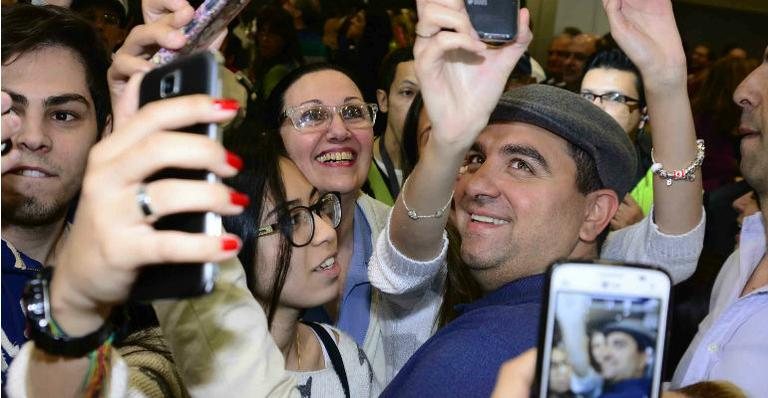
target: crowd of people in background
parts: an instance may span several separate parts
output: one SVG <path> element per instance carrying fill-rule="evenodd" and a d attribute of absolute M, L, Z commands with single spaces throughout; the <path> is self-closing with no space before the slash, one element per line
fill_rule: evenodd
<path fill-rule="evenodd" d="M 768 317 L 768 262 L 765 231 L 768 178 L 768 47 L 759 60 L 735 43 L 719 49 L 678 33 L 670 0 L 603 0 L 611 29 L 605 36 L 569 27 L 553 35 L 544 59 L 536 60 L 527 49 L 534 34 L 524 8 L 516 41 L 496 49 L 476 39 L 461 1 L 254 0 L 231 24 L 219 49 L 223 56 L 223 98 L 181 97 L 138 108 L 138 80 L 153 67 L 148 60 L 158 48 L 180 48 L 185 43 L 179 32 L 201 0 L 52 0 L 42 6 L 2 0 L 3 155 L 2 163 L 2 395 L 49 396 L 72 393 L 90 396 L 217 396 L 222 394 L 301 397 L 508 396 L 530 387 L 530 348 L 536 347 L 546 266 L 563 257 L 650 264 L 664 269 L 675 283 L 664 378 L 681 397 L 768 396 L 762 365 L 768 364 L 768 344 L 761 334 Z M 560 312 L 562 344 L 552 352 L 552 397 L 639 397 L 641 385 L 626 384 L 647 371 L 649 338 L 630 318 L 589 326 Z M 221 270 L 214 292 L 196 299 L 142 303 L 128 298 L 138 271 L 146 263 L 219 261 Z M 151 224 L 166 214 L 208 210 L 223 215 L 222 236 L 194 236 L 155 231 Z M 42 327 L 52 343 L 41 343 L 39 331 L 29 331 L 30 308 L 20 306 L 27 285 L 39 282 L 49 290 Z M 151 173 L 170 166 L 210 170 L 224 180 L 213 184 L 145 180 Z M 211 122 L 224 124 L 221 144 L 172 133 L 186 125 Z M 625 364 L 608 364 L 609 343 L 618 334 L 629 336 L 623 344 L 637 347 Z M 636 365 L 621 377 L 611 366 Z M 574 356 L 590 359 L 573 367 L 567 359 Z M 56 351 L 57 344 L 91 348 Z"/>

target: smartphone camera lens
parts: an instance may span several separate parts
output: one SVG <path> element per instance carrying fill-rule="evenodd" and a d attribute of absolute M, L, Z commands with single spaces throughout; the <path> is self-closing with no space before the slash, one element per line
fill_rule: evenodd
<path fill-rule="evenodd" d="M 180 81 L 179 72 L 175 71 L 163 77 L 160 82 L 160 97 L 163 98 L 171 97 L 179 92 Z"/>

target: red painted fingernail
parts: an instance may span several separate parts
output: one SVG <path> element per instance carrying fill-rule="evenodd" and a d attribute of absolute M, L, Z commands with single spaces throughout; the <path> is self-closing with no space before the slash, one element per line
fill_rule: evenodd
<path fill-rule="evenodd" d="M 245 194 L 238 192 L 234 192 L 234 191 L 230 193 L 230 200 L 232 204 L 245 207 L 246 205 L 247 207 L 250 202 L 250 198 Z"/>
<path fill-rule="evenodd" d="M 217 99 L 212 102 L 217 110 L 237 110 L 241 107 L 237 100 L 224 98 L 225 99 Z"/>
<path fill-rule="evenodd" d="M 231 237 L 225 237 L 221 239 L 221 246 L 222 250 L 226 251 L 230 251 L 239 249 L 240 245 L 240 241 L 236 239 Z"/>
<path fill-rule="evenodd" d="M 226 162 L 231 166 L 237 169 L 237 170 L 241 170 L 243 166 L 243 160 L 237 155 L 229 151 L 227 151 L 226 156 Z"/>

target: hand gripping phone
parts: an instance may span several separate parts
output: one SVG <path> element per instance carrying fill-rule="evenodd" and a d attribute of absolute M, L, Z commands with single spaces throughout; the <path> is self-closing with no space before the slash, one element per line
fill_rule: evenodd
<path fill-rule="evenodd" d="M 659 396 L 670 299 L 671 280 L 663 270 L 638 265 L 585 262 L 558 262 L 549 268 L 538 355 L 537 388 L 539 397 L 563 397 L 580 396 L 587 397 L 618 396 L 655 398 Z"/>
<path fill-rule="evenodd" d="M 489 44 L 500 45 L 514 40 L 517 34 L 518 28 L 519 0 L 465 0 L 466 9 L 473 27 L 479 35 L 481 40 Z"/>
<path fill-rule="evenodd" d="M 194 94 L 205 94 L 215 97 L 220 97 L 221 85 L 219 75 L 219 62 L 213 53 L 207 51 L 180 58 L 166 65 L 153 70 L 144 77 L 140 89 L 140 106 L 163 99 Z M 131 293 L 131 298 L 137 300 L 150 300 L 164 298 L 176 298 L 196 296 L 208 293 L 213 289 L 215 277 L 218 267 L 213 263 L 186 263 L 184 264 L 154 264 L 143 267 Z M 210 212 L 202 213 L 179 213 L 162 217 L 152 225 L 158 230 L 175 230 L 191 233 L 203 233 L 214 236 L 220 235 L 222 231 L 220 215 Z M 148 178 L 146 182 L 162 179 L 186 179 L 206 181 L 210 183 L 218 182 L 219 178 L 215 174 L 205 170 L 194 170 L 169 168 L 160 171 Z M 215 123 L 194 125 L 180 130 L 187 133 L 203 135 L 220 142 L 219 126 Z"/>
<path fill-rule="evenodd" d="M 182 28 L 182 32 L 187 39 L 187 42 L 184 47 L 178 50 L 160 49 L 150 60 L 158 65 L 162 65 L 172 61 L 178 57 L 198 52 L 206 49 L 215 40 L 218 33 L 227 27 L 232 20 L 249 4 L 250 0 L 205 0 L 195 11 L 193 18 L 189 23 Z"/>

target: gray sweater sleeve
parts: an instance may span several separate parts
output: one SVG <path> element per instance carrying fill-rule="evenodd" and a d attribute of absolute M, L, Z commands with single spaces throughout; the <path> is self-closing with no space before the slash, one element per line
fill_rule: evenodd
<path fill-rule="evenodd" d="M 610 233 L 607 238 L 601 252 L 601 258 L 610 261 L 639 263 L 657 266 L 668 271 L 674 284 L 682 282 L 694 273 L 703 245 L 705 226 L 705 213 L 702 209 L 702 216 L 697 226 L 684 234 L 676 235 L 664 234 L 653 221 L 653 207 L 648 215 L 641 221 L 635 224 Z"/>

